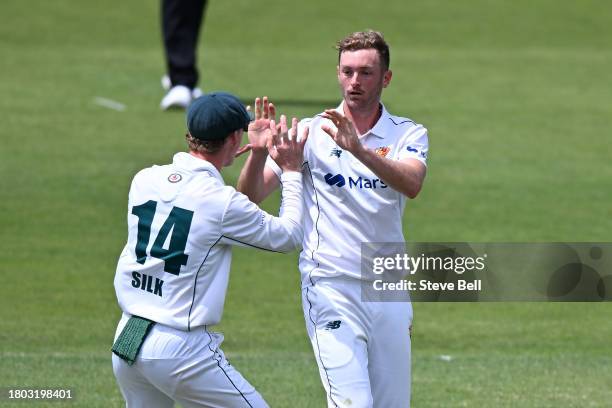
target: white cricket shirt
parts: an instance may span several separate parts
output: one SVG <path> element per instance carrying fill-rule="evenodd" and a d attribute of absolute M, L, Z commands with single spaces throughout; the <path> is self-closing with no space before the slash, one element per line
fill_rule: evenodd
<path fill-rule="evenodd" d="M 402 227 L 402 217 L 407 197 L 386 185 L 376 175 L 349 152 L 342 149 L 320 128 L 323 123 L 335 128 L 332 122 L 319 115 L 313 118 L 302 120 L 297 128 L 300 135 L 304 126 L 309 126 L 309 138 L 305 146 L 303 173 L 305 211 L 303 249 L 300 255 L 300 268 L 303 286 L 311 285 L 316 277 L 330 277 L 345 275 L 359 279 L 361 275 L 361 243 L 366 242 L 404 242 Z M 427 129 L 409 119 L 391 115 L 382 105 L 382 114 L 374 127 L 359 138 L 365 146 L 392 160 L 412 158 L 426 164 L 428 145 Z M 269 157 L 266 163 L 280 178 L 281 170 Z M 344 108 L 342 104 L 336 109 L 342 113 Z"/>
<path fill-rule="evenodd" d="M 282 174 L 283 189 L 280 216 L 274 217 L 260 209 L 245 196 L 223 182 L 221 175 L 212 164 L 186 153 L 176 153 L 172 164 L 152 167 L 142 170 L 134 177 L 129 194 L 128 213 L 128 241 L 119 258 L 114 283 L 119 305 L 124 312 L 150 319 L 180 330 L 188 330 L 200 326 L 217 324 L 221 319 L 229 276 L 232 245 L 244 245 L 267 250 L 284 252 L 292 250 L 301 242 L 303 235 L 301 224 L 302 210 L 302 175 L 297 172 L 286 172 Z"/>

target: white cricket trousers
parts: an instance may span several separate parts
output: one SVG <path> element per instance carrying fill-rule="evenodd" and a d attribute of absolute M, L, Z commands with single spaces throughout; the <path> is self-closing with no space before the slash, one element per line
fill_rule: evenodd
<path fill-rule="evenodd" d="M 185 408 L 199 407 L 240 408 L 259 408 L 268 406 L 259 393 L 229 363 L 219 347 L 224 338 L 221 334 L 210 332 L 203 328 L 198 328 L 188 332 L 178 330 L 159 324 L 155 324 L 145 340 L 135 363 L 131 366 L 114 354 L 112 356 L 113 371 L 128 408 L 140 408 L 173 407 L 175 400 Z M 119 324 L 115 338 L 119 335 L 129 316 L 124 315 Z"/>
<path fill-rule="evenodd" d="M 303 307 L 306 325 L 327 397 L 328 407 L 373 408 L 405 408 L 410 406 L 411 384 L 411 351 L 410 330 L 413 314 L 411 302 L 367 302 L 362 300 L 360 281 L 351 277 L 318 278 L 313 285 L 302 288 Z"/>

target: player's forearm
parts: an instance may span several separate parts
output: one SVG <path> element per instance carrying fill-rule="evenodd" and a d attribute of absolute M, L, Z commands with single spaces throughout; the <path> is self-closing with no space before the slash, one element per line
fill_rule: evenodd
<path fill-rule="evenodd" d="M 259 208 L 244 195 L 236 191 L 228 204 L 223 217 L 221 235 L 232 244 L 244 244 L 263 249 L 281 252 L 288 252 L 293 250 L 301 243 L 303 236 L 302 218 L 303 214 L 302 183 L 302 174 L 298 172 L 287 171 L 282 174 L 281 179 L 283 183 L 281 207 L 277 217 L 267 213 Z"/>
<path fill-rule="evenodd" d="M 283 185 L 281 206 L 277 220 L 280 221 L 285 233 L 275 239 L 276 245 L 283 241 L 283 244 L 279 246 L 279 250 L 286 252 L 293 250 L 302 242 L 303 235 L 302 218 L 303 213 L 302 184 L 302 174 L 298 172 L 289 171 L 283 173 L 281 177 Z"/>
<path fill-rule="evenodd" d="M 421 166 L 413 165 L 404 161 L 397 161 L 388 159 L 377 154 L 373 150 L 364 148 L 354 153 L 355 157 L 359 160 L 371 170 L 390 187 L 399 192 L 411 198 L 416 198 L 421 189 L 425 174 L 425 169 Z"/>
<path fill-rule="evenodd" d="M 263 173 L 267 156 L 267 152 L 255 152 L 251 151 L 241 171 L 237 185 L 237 190 L 246 195 L 252 202 L 259 203 L 265 199 L 264 192 L 264 180 Z"/>

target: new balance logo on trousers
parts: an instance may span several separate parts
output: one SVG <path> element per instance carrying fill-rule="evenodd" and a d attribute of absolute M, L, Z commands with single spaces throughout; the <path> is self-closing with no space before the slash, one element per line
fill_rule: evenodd
<path fill-rule="evenodd" d="M 331 321 L 326 324 L 325 329 L 326 330 L 332 330 L 340 328 L 341 322 L 340 320 L 334 320 L 336 321 Z"/>

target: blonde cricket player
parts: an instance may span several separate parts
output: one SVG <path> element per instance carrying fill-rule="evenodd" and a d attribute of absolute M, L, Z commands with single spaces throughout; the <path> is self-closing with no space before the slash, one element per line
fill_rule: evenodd
<path fill-rule="evenodd" d="M 304 233 L 300 263 L 304 317 L 327 397 L 328 407 L 375 408 L 409 407 L 410 403 L 411 347 L 410 330 L 413 316 L 411 302 L 364 302 L 361 297 L 361 244 L 369 242 L 403 242 L 402 217 L 407 198 L 415 198 L 421 189 L 425 177 L 428 146 L 427 129 L 411 120 L 390 114 L 381 102 L 382 90 L 390 84 L 392 73 L 389 69 L 389 48 L 381 34 L 373 31 L 353 33 L 338 43 L 339 54 L 337 74 L 344 101 L 335 109 L 329 109 L 313 118 L 301 121 L 298 129 L 309 129 L 310 137 L 305 147 L 302 170 L 304 190 Z M 264 140 L 254 144 L 240 177 L 238 188 L 255 202 L 259 202 L 281 184 L 282 170 L 268 156 Z"/>
<path fill-rule="evenodd" d="M 259 106 L 255 121 L 250 123 L 249 115 L 239 100 L 230 94 L 220 92 L 205 95 L 192 103 L 187 114 L 189 153 L 176 153 L 171 164 L 144 169 L 133 178 L 129 194 L 128 213 L 128 241 L 118 261 L 114 283 L 117 296 L 123 315 L 118 325 L 112 355 L 113 370 L 128 407 L 172 407 L 175 401 L 186 407 L 268 407 L 263 398 L 226 359 L 220 347 L 223 337 L 212 329 L 221 319 L 229 276 L 232 245 L 242 245 L 270 251 L 286 252 L 295 249 L 302 239 L 302 153 L 307 134 L 297 143 L 297 119 L 293 120 L 293 129 L 287 130 L 286 118 L 281 117 L 280 125 L 264 117 Z M 269 215 L 233 188 L 225 185 L 219 170 L 231 164 L 239 150 L 243 132 L 248 126 L 249 138 L 265 139 L 271 156 L 282 170 L 283 191 L 279 218 Z"/>

